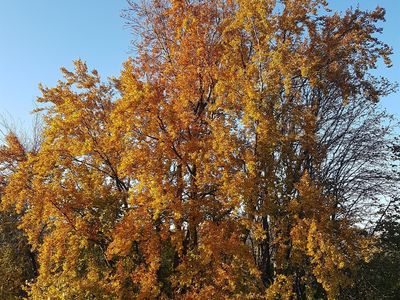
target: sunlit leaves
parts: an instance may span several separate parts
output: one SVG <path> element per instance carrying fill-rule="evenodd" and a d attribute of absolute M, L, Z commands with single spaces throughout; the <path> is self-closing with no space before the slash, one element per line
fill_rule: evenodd
<path fill-rule="evenodd" d="M 94 299 L 168 299 L 282 299 L 322 297 L 337 298 L 341 290 L 351 285 L 357 262 L 369 258 L 373 240 L 364 236 L 341 199 L 331 191 L 324 168 L 335 156 L 324 137 L 331 130 L 345 125 L 340 110 L 376 100 L 391 89 L 387 83 L 370 77 L 369 71 L 381 57 L 388 63 L 390 48 L 374 37 L 379 30 L 374 23 L 384 18 L 381 8 L 371 12 L 349 11 L 342 15 L 328 13 L 325 1 L 229 1 L 212 0 L 208 1 L 149 1 L 133 7 L 141 27 L 136 59 L 126 61 L 118 78 L 103 82 L 96 70 L 90 71 L 84 62 L 76 60 L 74 71 L 62 69 L 64 77 L 54 88 L 41 87 L 42 95 L 38 100 L 45 107 L 43 142 L 38 152 L 27 152 L 13 135 L 9 135 L 6 146 L 0 148 L 1 168 L 7 171 L 1 181 L 5 205 L 16 207 L 23 215 L 20 227 L 25 231 L 33 248 L 39 252 L 39 275 L 29 287 L 30 297 L 38 299 L 49 297 Z M 333 126 L 328 127 L 328 117 L 333 118 Z"/>

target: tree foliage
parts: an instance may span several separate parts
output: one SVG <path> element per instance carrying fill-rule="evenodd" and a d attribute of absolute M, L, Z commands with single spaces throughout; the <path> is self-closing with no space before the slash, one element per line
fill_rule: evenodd
<path fill-rule="evenodd" d="M 23 289 L 24 285 L 35 277 L 37 273 L 37 266 L 35 254 L 31 251 L 26 238 L 21 230 L 17 228 L 20 216 L 11 209 L 7 209 L 0 212 L 0 262 L 1 266 L 0 275 L 0 298 L 5 299 L 16 299 L 26 294 Z M 10 132 L 5 138 L 4 145 L 0 147 L 0 195 L 2 195 L 3 190 L 7 184 L 9 175 L 17 171 L 17 167 L 20 162 L 25 159 L 26 152 L 24 147 L 19 141 L 16 135 Z"/>
<path fill-rule="evenodd" d="M 362 264 L 369 262 L 380 249 L 374 229 L 382 226 L 387 207 L 396 201 L 398 175 L 392 166 L 390 117 L 376 103 L 395 88 L 383 78 L 376 78 L 369 73 L 381 59 L 390 66 L 391 48 L 375 37 L 380 30 L 376 23 L 384 19 L 384 10 L 378 7 L 375 11 L 348 10 L 343 14 L 331 13 L 323 0 L 209 0 L 205 1 L 155 0 L 136 5 L 132 2 L 125 15 L 137 35 L 137 58 L 126 61 L 119 77 L 103 82 L 96 70 L 89 71 L 85 63 L 77 60 L 73 71 L 62 69 L 64 79 L 54 88 L 41 87 L 42 96 L 37 100 L 45 106 L 43 138 L 38 151 L 20 151 L 12 145 L 12 167 L 1 170 L 6 182 L 1 190 L 3 208 L 13 207 L 21 216 L 20 228 L 25 232 L 32 249 L 38 253 L 38 275 L 27 289 L 32 299 L 207 299 L 335 299 L 349 296 L 344 292 L 354 286 Z M 7 158 L 2 157 L 1 165 L 7 164 Z"/>

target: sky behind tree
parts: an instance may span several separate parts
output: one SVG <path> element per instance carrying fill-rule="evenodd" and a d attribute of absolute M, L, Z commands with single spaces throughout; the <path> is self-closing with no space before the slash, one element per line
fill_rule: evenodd
<path fill-rule="evenodd" d="M 39 95 L 38 84 L 42 83 L 48 86 L 53 86 L 61 78 L 60 67 L 72 68 L 72 61 L 79 58 L 87 62 L 89 68 L 96 68 L 104 78 L 118 75 L 122 64 L 132 53 L 130 42 L 132 38 L 130 31 L 124 25 L 124 21 L 120 16 L 122 9 L 127 7 L 126 0 L 84 0 L 74 0 L 62 1 L 58 0 L 16 1 L 0 0 L 0 113 L 25 128 L 29 128 L 32 116 L 30 113 L 35 106 L 35 99 Z M 386 76 L 391 80 L 400 82 L 400 45 L 399 28 L 400 0 L 371 0 L 365 1 L 345 0 L 330 0 L 331 8 L 344 11 L 347 7 L 359 5 L 361 9 L 372 9 L 379 5 L 387 10 L 386 22 L 381 24 L 384 29 L 381 39 L 394 47 L 393 66 L 390 70 L 382 67 L 376 70 L 375 74 Z M 400 116 L 400 92 L 383 99 L 382 103 L 390 112 Z"/>

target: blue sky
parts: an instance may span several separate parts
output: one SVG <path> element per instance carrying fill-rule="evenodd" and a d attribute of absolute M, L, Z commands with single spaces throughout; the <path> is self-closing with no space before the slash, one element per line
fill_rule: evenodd
<path fill-rule="evenodd" d="M 29 127 L 31 117 L 30 112 L 34 107 L 35 99 L 39 95 L 38 86 L 39 82 L 52 87 L 60 77 L 59 67 L 64 66 L 70 69 L 73 60 L 80 58 L 88 63 L 89 67 L 98 69 L 103 77 L 117 75 L 123 62 L 131 53 L 130 45 L 131 35 L 120 15 L 122 9 L 127 7 L 126 0 L 22 0 L 0 0 L 0 114 L 13 118 L 15 122 L 20 123 L 24 127 Z M 383 41 L 389 43 L 394 49 L 393 61 L 394 65 L 391 69 L 379 68 L 376 73 L 386 76 L 391 80 L 400 82 L 400 0 L 366 0 L 362 1 L 348 0 L 330 0 L 331 8 L 343 10 L 350 6 L 355 7 L 359 4 L 362 9 L 372 9 L 379 5 L 387 9 L 387 22 L 381 24 L 384 28 L 384 33 L 381 37 Z M 383 105 L 391 112 L 400 116 L 400 92 L 383 99 Z"/>
<path fill-rule="evenodd" d="M 60 67 L 72 68 L 72 61 L 78 58 L 85 60 L 90 68 L 96 68 L 104 77 L 118 74 L 123 61 L 127 59 L 131 52 L 130 44 L 131 36 L 129 31 L 124 25 L 124 21 L 120 16 L 121 10 L 127 7 L 126 0 L 0 0 L 0 114 L 6 114 L 29 129 L 31 117 L 30 112 L 34 107 L 35 99 L 39 95 L 38 86 L 40 82 L 51 87 L 61 78 Z"/>

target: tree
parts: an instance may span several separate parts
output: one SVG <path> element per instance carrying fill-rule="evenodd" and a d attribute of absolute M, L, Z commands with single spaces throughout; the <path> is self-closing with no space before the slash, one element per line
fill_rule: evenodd
<path fill-rule="evenodd" d="M 370 261 L 362 263 L 359 267 L 358 275 L 354 287 L 344 292 L 345 299 L 362 299 L 366 298 L 375 299 L 397 299 L 400 289 L 400 283 L 399 279 L 400 271 L 400 243 L 399 239 L 400 233 L 399 214 L 398 210 L 388 213 L 381 221 L 378 227 L 378 245 L 380 250 L 374 254 Z"/>
<path fill-rule="evenodd" d="M 380 30 L 375 23 L 385 16 L 382 8 L 369 12 L 349 10 L 343 15 L 329 13 L 325 0 L 204 1 L 154 0 L 137 5 L 132 2 L 126 15 L 133 29 L 138 30 L 137 58 L 126 62 L 119 77 L 105 83 L 81 61 L 77 61 L 73 72 L 63 69 L 64 79 L 54 88 L 43 88 L 39 103 L 47 103 L 42 145 L 36 153 L 29 153 L 8 176 L 1 200 L 4 207 L 14 206 L 23 213 L 21 225 L 38 256 L 39 274 L 29 289 L 31 298 L 126 299 L 132 298 L 247 299 L 338 298 L 352 285 L 360 264 L 373 256 L 375 238 L 359 228 L 368 224 L 367 231 L 379 217 L 380 205 L 396 194 L 396 174 L 386 167 L 390 162 L 390 126 L 384 126 L 389 116 L 380 110 L 375 102 L 395 88 L 384 79 L 374 78 L 369 72 L 382 57 L 388 66 L 391 48 L 375 37 Z"/>
<path fill-rule="evenodd" d="M 0 297 L 3 299 L 17 299 L 26 295 L 23 289 L 26 283 L 35 278 L 37 269 L 35 255 L 31 251 L 25 236 L 23 234 L 17 227 L 19 219 L 17 215 L 11 210 L 0 213 L 0 262 L 2 267 L 0 271 Z"/>
<path fill-rule="evenodd" d="M 35 253 L 31 252 L 28 242 L 22 231 L 17 227 L 20 217 L 13 209 L 6 209 L 0 213 L 0 261 L 1 265 L 0 276 L 0 297 L 4 299 L 16 299 L 25 295 L 23 288 L 24 284 L 33 279 L 37 273 L 37 267 Z M 5 144 L 0 147 L 0 200 L 3 191 L 7 183 L 7 179 L 8 175 L 15 171 L 19 162 L 25 159 L 26 150 L 14 133 L 11 132 L 5 136 Z"/>
<path fill-rule="evenodd" d="M 387 299 L 396 299 L 400 291 L 400 221 L 400 209 L 397 197 L 394 197 L 382 210 L 379 218 L 374 229 L 374 235 L 378 237 L 378 245 L 381 250 L 374 254 L 371 260 L 361 265 L 357 280 L 354 288 L 348 291 L 348 298 L 351 299 L 371 298 L 376 299 L 382 298 Z M 398 143 L 398 139 L 395 139 L 395 144 L 391 148 L 393 155 L 393 163 L 394 173 L 398 173 L 398 164 L 400 156 Z"/>

